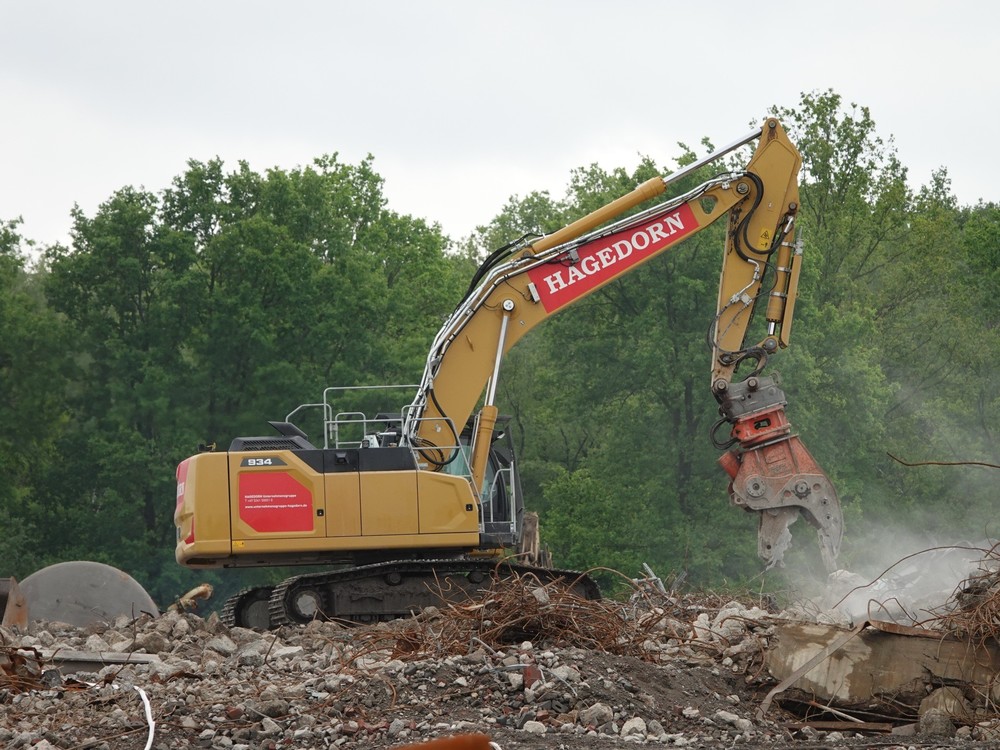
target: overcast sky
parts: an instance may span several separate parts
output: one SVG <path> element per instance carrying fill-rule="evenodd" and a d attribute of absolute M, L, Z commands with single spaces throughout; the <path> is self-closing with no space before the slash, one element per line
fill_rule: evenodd
<path fill-rule="evenodd" d="M 435 221 L 456 240 L 493 218 L 508 197 L 546 189 L 561 197 L 572 168 L 592 164 L 633 168 L 640 153 L 671 165 L 679 140 L 695 147 L 705 135 L 721 146 L 744 134 L 774 106 L 795 107 L 802 92 L 831 90 L 871 110 L 879 135 L 894 142 L 914 187 L 927 183 L 934 169 L 946 167 L 960 204 L 999 200 L 1000 65 L 996 62 L 1000 6 L 995 0 L 932 2 L 925 0 L 796 0 L 684 2 L 641 0 L 487 2 L 471 0 L 356 2 L 211 0 L 158 2 L 94 0 L 0 0 L 0 219 L 24 218 L 23 234 L 43 244 L 67 240 L 73 204 L 89 214 L 125 184 L 159 192 L 194 159 L 223 158 L 232 169 L 241 158 L 258 171 L 307 165 L 317 156 L 335 152 L 352 164 L 372 153 L 392 210 Z"/>

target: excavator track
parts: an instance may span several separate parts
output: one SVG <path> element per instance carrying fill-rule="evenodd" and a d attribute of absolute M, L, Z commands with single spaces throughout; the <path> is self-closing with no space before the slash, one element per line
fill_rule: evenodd
<path fill-rule="evenodd" d="M 228 599 L 225 603 L 220 613 L 220 620 L 228 627 L 242 627 L 263 630 L 270 630 L 269 607 L 269 600 L 274 588 L 273 586 L 248 587 Z"/>
<path fill-rule="evenodd" d="M 462 602 L 478 596 L 491 585 L 493 578 L 532 576 L 542 585 L 561 582 L 582 598 L 594 601 L 601 598 L 599 587 L 590 577 L 583 573 L 522 565 L 486 559 L 449 559 L 431 561 L 421 560 L 385 562 L 342 570 L 306 574 L 286 579 L 274 588 L 269 601 L 270 628 L 307 623 L 316 619 L 367 623 L 407 617 L 427 607 L 440 605 L 444 601 Z"/>

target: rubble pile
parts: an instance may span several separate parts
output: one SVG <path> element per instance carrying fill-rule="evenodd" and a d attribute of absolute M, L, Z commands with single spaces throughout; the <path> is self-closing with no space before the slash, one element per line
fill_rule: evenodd
<path fill-rule="evenodd" d="M 846 721 L 823 730 L 783 711 L 778 702 L 766 716 L 759 713 L 762 696 L 776 682 L 764 666 L 782 620 L 753 603 L 700 595 L 671 596 L 642 591 L 628 603 L 583 601 L 564 591 L 517 580 L 478 601 L 426 609 L 413 618 L 360 627 L 322 621 L 268 632 L 226 627 L 217 617 L 175 612 L 80 628 L 54 622 L 34 622 L 25 630 L 0 627 L 0 748 L 95 750 L 213 748 L 232 750 L 279 750 L 283 748 L 398 747 L 452 735 L 485 734 L 500 748 L 587 748 L 603 750 L 637 744 L 683 747 L 865 746 L 916 747 L 972 746 L 988 739 L 986 724 L 961 726 L 943 703 L 915 728 L 927 736 L 898 739 Z M 96 661 L 86 670 L 76 663 L 89 657 Z"/>
<path fill-rule="evenodd" d="M 938 614 L 927 625 L 957 637 L 963 638 L 977 644 L 1000 643 L 1000 545 L 993 545 L 980 563 L 980 570 L 962 582 L 945 611 Z"/>
<path fill-rule="evenodd" d="M 450 603 L 446 592 L 440 592 L 443 610 L 432 606 L 416 617 L 396 621 L 389 632 L 368 631 L 356 634 L 358 641 L 368 641 L 373 648 L 387 648 L 394 657 L 407 658 L 465 654 L 472 640 L 486 648 L 495 649 L 525 641 L 556 641 L 565 646 L 575 646 L 607 653 L 633 655 L 641 658 L 657 648 L 650 644 L 649 631 L 663 630 L 664 624 L 654 618 L 636 622 L 635 618 L 624 618 L 620 603 L 608 600 L 593 601 L 581 599 L 572 589 L 558 582 L 542 583 L 533 574 L 515 574 L 500 579 L 494 579 L 486 595 L 479 599 L 461 604 Z"/>
<path fill-rule="evenodd" d="M 786 736 L 778 724 L 752 721 L 752 690 L 747 671 L 760 670 L 762 645 L 769 626 L 756 620 L 762 611 L 733 602 L 706 612 L 703 600 L 679 600 L 641 609 L 635 619 L 606 602 L 576 602 L 573 613 L 566 595 L 537 589 L 504 591 L 504 599 L 429 609 L 414 618 L 360 628 L 325 622 L 267 632 L 225 627 L 217 618 L 175 612 L 81 629 L 55 623 L 33 623 L 26 633 L 0 629 L 0 694 L 0 746 L 7 748 L 137 748 L 153 733 L 152 748 L 218 747 L 231 749 L 390 746 L 461 733 L 484 732 L 502 747 L 618 747 L 624 742 L 694 745 Z M 60 653 L 82 652 L 97 654 L 146 654 L 146 663 L 108 664 L 92 674 L 61 675 L 55 671 Z M 543 616 L 546 606 L 552 606 L 553 619 Z M 510 639 L 532 633 L 537 640 Z"/>

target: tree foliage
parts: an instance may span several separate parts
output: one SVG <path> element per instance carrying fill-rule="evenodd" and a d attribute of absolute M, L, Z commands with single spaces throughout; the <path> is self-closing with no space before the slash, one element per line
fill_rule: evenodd
<path fill-rule="evenodd" d="M 511 198 L 490 222 L 453 247 L 437 226 L 389 210 L 372 158 L 351 165 L 330 154 L 301 169 L 254 171 L 245 163 L 193 162 L 160 193 L 123 186 L 89 215 L 74 208 L 71 244 L 45 248 L 41 257 L 13 220 L 0 223 L 0 419 L 0 556 L 14 566 L 0 575 L 24 576 L 47 563 L 72 559 L 100 560 L 130 571 L 164 604 L 196 580 L 173 562 L 173 467 L 204 441 L 225 447 L 234 436 L 255 433 L 331 385 L 415 382 L 437 327 L 465 291 L 479 258 L 519 237 L 550 233 L 667 169 L 646 157 L 633 169 L 590 165 L 573 171 L 562 198 L 541 192 Z M 864 556 L 861 530 L 908 522 L 938 537 L 992 533 L 994 475 L 985 470 L 908 467 L 893 459 L 1000 462 L 996 436 L 1000 407 L 994 363 L 1000 353 L 1000 207 L 995 203 L 958 206 L 943 168 L 914 190 L 891 140 L 880 134 L 870 111 L 827 91 L 804 94 L 796 107 L 774 108 L 804 156 L 799 227 L 806 257 L 791 348 L 771 360 L 789 398 L 788 417 L 840 491 L 848 521 L 845 562 Z M 708 436 L 719 415 L 708 389 L 709 353 L 705 337 L 713 315 L 724 229 L 723 221 L 560 313 L 514 348 L 501 367 L 501 407 L 512 416 L 528 507 L 541 512 L 543 535 L 561 567 L 603 566 L 634 575 L 643 562 L 706 586 L 757 575 L 754 518 L 728 508 L 726 481 Z M 795 530 L 797 553 L 808 561 L 813 537 L 804 527 Z M 682 193 L 710 175 L 690 175 L 673 189 Z M 692 163 L 695 151 L 680 144 L 677 165 Z M 219 596 L 240 584 L 227 577 Z"/>
<path fill-rule="evenodd" d="M 45 289 L 45 314 L 60 321 L 52 330 L 66 337 L 58 364 L 67 372 L 63 381 L 49 383 L 66 408 L 67 422 L 53 438 L 59 457 L 24 482 L 46 499 L 46 507 L 21 507 L 19 521 L 40 533 L 22 546 L 37 548 L 39 562 L 78 558 L 97 559 L 126 568 L 162 600 L 177 595 L 186 576 L 173 562 L 173 467 L 205 441 L 225 446 L 235 435 L 262 432 L 263 420 L 281 418 L 299 404 L 316 401 L 323 386 L 412 381 L 422 368 L 425 346 L 463 284 L 462 264 L 445 254 L 446 240 L 436 226 L 388 210 L 370 160 L 350 166 L 329 155 L 308 168 L 257 174 L 244 163 L 228 173 L 220 161 L 194 162 L 160 195 L 127 187 L 115 192 L 91 217 L 75 209 L 71 247 L 52 246 L 45 255 L 45 270 L 32 280 Z"/>

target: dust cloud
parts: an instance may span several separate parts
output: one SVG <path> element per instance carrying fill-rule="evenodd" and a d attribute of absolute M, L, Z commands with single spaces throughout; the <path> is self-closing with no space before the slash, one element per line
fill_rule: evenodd
<path fill-rule="evenodd" d="M 869 531 L 865 542 L 853 541 L 854 553 L 844 567 L 828 575 L 821 575 L 814 566 L 789 564 L 775 572 L 781 582 L 783 599 L 790 609 L 817 621 L 851 627 L 867 619 L 889 621 L 904 625 L 918 626 L 952 611 L 956 604 L 955 597 L 972 578 L 995 573 L 1000 569 L 1000 552 L 995 541 L 930 541 L 927 534 L 908 533 L 895 528 L 890 531 Z"/>

